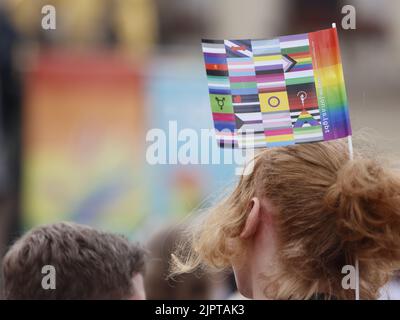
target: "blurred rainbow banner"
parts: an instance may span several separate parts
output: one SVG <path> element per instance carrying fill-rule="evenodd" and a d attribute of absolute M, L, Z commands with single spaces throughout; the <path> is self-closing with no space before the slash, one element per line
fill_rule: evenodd
<path fill-rule="evenodd" d="M 336 28 L 332 28 L 314 32 L 280 37 L 267 40 L 201 40 L 207 76 L 211 108 L 217 140 L 221 147 L 242 148 L 285 146 L 293 144 L 323 141 L 342 138 L 352 135 L 338 39 Z"/>
<path fill-rule="evenodd" d="M 34 226 L 65 220 L 86 224 L 102 229 L 124 234 L 132 238 L 139 232 L 143 222 L 151 213 L 150 206 L 142 205 L 150 192 L 143 158 L 146 129 L 146 117 L 143 92 L 144 84 L 140 66 L 127 61 L 115 53 L 103 51 L 76 53 L 55 50 L 47 51 L 43 50 L 30 67 L 30 72 L 26 74 L 25 85 L 23 128 L 23 177 L 22 192 L 23 228 L 28 229 Z"/>

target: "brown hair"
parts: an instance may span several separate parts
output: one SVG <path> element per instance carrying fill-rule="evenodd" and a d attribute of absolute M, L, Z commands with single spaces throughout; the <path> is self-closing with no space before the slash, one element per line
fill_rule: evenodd
<path fill-rule="evenodd" d="M 384 166 L 379 161 L 356 154 L 354 160 L 349 160 L 347 144 L 339 140 L 335 141 L 266 149 L 255 156 L 254 169 L 250 175 L 242 176 L 236 188 L 228 197 L 209 210 L 206 219 L 192 230 L 192 238 L 189 244 L 181 247 L 173 258 L 173 271 L 177 273 L 190 271 L 202 265 L 218 268 L 228 267 L 233 257 L 238 256 L 246 249 L 246 243 L 238 237 L 243 227 L 249 211 L 249 205 L 253 197 L 268 198 L 279 211 L 274 217 L 278 243 L 277 259 L 280 273 L 269 277 L 265 292 L 268 297 L 279 299 L 307 299 L 321 290 L 340 299 L 354 299 L 354 290 L 344 290 L 341 285 L 343 275 L 341 271 L 343 266 L 349 264 L 354 265 L 357 256 L 360 264 L 360 298 L 369 299 L 377 298 L 380 287 L 384 285 L 395 269 L 400 267 L 400 178 L 398 173 Z M 235 246 L 228 246 L 228 240 L 237 242 Z"/>
<path fill-rule="evenodd" d="M 148 299 L 154 299 L 183 300 L 187 299 L 194 300 L 203 300 L 211 298 L 212 284 L 209 274 L 198 275 L 193 273 L 178 275 L 174 279 L 168 278 L 170 257 L 174 250 L 177 243 L 182 240 L 182 234 L 183 230 L 179 227 L 169 227 L 158 232 L 151 240 L 148 245 L 150 256 L 146 270 L 145 285 L 146 283 L 146 295 Z"/>
<path fill-rule="evenodd" d="M 89 227 L 77 224 L 64 222 L 44 226 L 33 229 L 17 241 L 10 249 L 4 258 L 2 267 L 4 286 L 4 295 L 6 299 L 126 299 L 133 295 L 134 291 L 132 280 L 133 274 L 144 272 L 145 251 L 121 236 L 99 231 Z M 53 265 L 56 271 L 56 289 L 43 289 L 41 283 L 44 276 L 41 272 L 44 265 Z"/>

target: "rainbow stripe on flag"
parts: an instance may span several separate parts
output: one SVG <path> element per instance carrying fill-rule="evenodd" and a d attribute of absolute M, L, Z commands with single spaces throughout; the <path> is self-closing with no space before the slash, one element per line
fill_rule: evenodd
<path fill-rule="evenodd" d="M 202 40 L 202 46 L 208 82 L 210 100 L 217 140 L 221 147 L 245 148 L 284 146 L 293 144 L 323 141 L 347 137 L 351 134 L 351 128 L 337 32 L 336 27 L 309 33 L 286 36 L 265 40 Z"/>

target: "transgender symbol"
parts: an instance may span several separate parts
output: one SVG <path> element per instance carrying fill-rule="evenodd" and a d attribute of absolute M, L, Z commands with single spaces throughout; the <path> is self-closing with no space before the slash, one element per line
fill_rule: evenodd
<path fill-rule="evenodd" d="M 221 98 L 215 97 L 215 99 L 217 103 L 221 110 L 223 109 L 225 101 L 225 97 Z"/>
<path fill-rule="evenodd" d="M 276 96 L 271 96 L 270 98 L 269 96 L 268 102 L 267 100 L 269 106 L 273 108 L 278 107 L 280 104 L 280 99 Z"/>

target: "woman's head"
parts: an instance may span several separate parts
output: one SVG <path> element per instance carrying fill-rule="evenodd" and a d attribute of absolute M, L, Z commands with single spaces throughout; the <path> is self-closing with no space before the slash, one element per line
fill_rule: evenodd
<path fill-rule="evenodd" d="M 377 161 L 357 155 L 350 162 L 346 142 L 336 141 L 267 149 L 255 156 L 254 169 L 250 175 L 242 176 L 237 186 L 229 196 L 209 211 L 204 221 L 195 227 L 189 251 L 182 251 L 187 256 L 182 260 L 175 259 L 175 266 L 178 271 L 187 271 L 202 264 L 218 268 L 233 266 L 240 291 L 250 297 L 254 294 L 255 283 L 262 288 L 265 297 L 286 299 L 291 298 L 307 298 L 316 293 L 332 294 L 338 298 L 354 299 L 354 291 L 342 289 L 342 268 L 346 265 L 354 265 L 356 256 L 360 261 L 361 298 L 375 298 L 380 287 L 386 282 L 392 271 L 400 266 L 400 179 L 397 174 L 384 167 Z"/>

